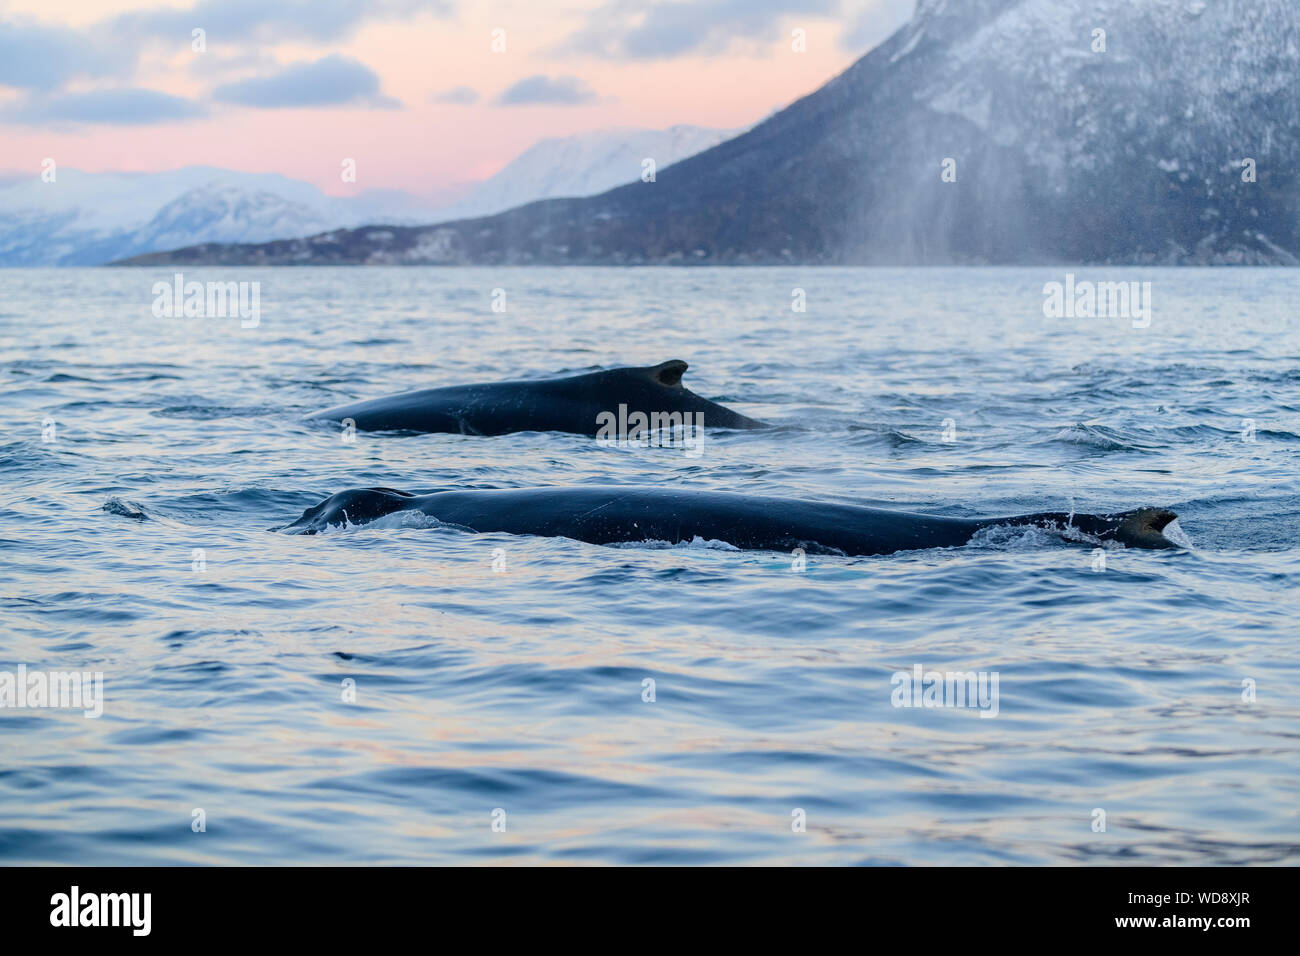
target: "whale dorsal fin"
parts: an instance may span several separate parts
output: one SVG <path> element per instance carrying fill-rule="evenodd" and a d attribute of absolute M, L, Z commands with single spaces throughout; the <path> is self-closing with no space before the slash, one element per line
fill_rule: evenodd
<path fill-rule="evenodd" d="M 1139 509 L 1116 516 L 1122 519 L 1115 532 L 1115 539 L 1128 546 L 1157 549 L 1178 547 L 1175 543 L 1164 537 L 1162 533 L 1164 528 L 1178 517 L 1175 513 L 1164 508 L 1148 508 Z"/>
<path fill-rule="evenodd" d="M 660 384 L 669 387 L 679 386 L 682 376 L 688 367 L 688 363 L 682 360 L 670 360 L 653 367 L 649 370 L 651 377 Z"/>

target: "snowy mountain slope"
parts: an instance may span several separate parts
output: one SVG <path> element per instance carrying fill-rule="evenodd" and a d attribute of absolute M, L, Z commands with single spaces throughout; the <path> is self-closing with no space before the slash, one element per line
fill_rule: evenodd
<path fill-rule="evenodd" d="M 741 135 L 660 171 L 654 183 L 635 182 L 597 196 L 529 204 L 488 218 L 385 232 L 342 231 L 325 243 L 309 239 L 249 246 L 179 250 L 156 261 L 480 263 L 1083 263 L 1298 264 L 1300 253 L 1300 4 L 1295 0 L 920 0 L 912 21 L 825 86 Z"/>
<path fill-rule="evenodd" d="M 125 256 L 199 242 L 255 242 L 369 221 L 392 205 L 391 197 L 374 197 L 364 194 L 352 199 L 329 197 L 310 184 L 274 174 L 250 174 L 208 167 L 190 167 L 161 173 L 89 173 L 60 167 L 51 183 L 30 176 L 0 189 L 0 266 L 93 265 Z M 407 223 L 431 215 L 408 202 Z"/>
<path fill-rule="evenodd" d="M 594 195 L 641 178 L 643 159 L 653 159 L 658 170 L 736 136 L 741 130 L 720 130 L 681 124 L 663 130 L 615 129 L 595 131 L 566 137 L 545 139 L 532 146 L 495 175 L 472 189 L 461 201 L 439 210 L 439 218 L 445 220 L 494 214 L 539 199 Z"/>
<path fill-rule="evenodd" d="M 437 206 L 400 191 L 371 191 L 352 198 L 329 197 L 311 184 L 274 174 L 251 174 L 209 167 L 192 167 L 160 173 L 87 173 L 72 169 L 58 169 L 53 184 L 32 176 L 0 187 L 0 266 L 91 265 L 151 252 L 204 243 L 255 243 L 372 223 L 409 224 L 487 214 L 541 198 L 592 195 L 639 178 L 643 158 L 650 157 L 661 167 L 723 141 L 731 133 L 691 126 L 675 126 L 665 130 L 615 129 L 541 141 L 454 204 Z"/>

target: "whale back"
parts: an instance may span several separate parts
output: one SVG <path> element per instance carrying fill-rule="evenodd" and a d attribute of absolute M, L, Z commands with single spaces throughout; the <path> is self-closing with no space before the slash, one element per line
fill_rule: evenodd
<path fill-rule="evenodd" d="M 522 431 L 559 431 L 591 435 L 600 434 L 600 417 L 634 413 L 691 415 L 690 424 L 702 424 L 706 428 L 752 429 L 764 425 L 698 395 L 681 384 L 689 363 L 676 358 L 654 366 L 617 368 L 548 379 L 524 380 L 437 387 L 337 406 L 314 414 L 310 418 L 343 421 L 349 419 L 361 430 L 403 430 L 491 435 Z"/>
<path fill-rule="evenodd" d="M 678 488 L 579 485 L 512 489 L 449 490 L 411 497 L 385 489 L 356 489 L 340 493 L 308 511 L 284 531 L 310 534 L 332 524 L 357 523 L 362 515 L 381 516 L 395 510 L 417 510 L 446 524 L 472 531 L 565 537 L 597 544 L 655 540 L 673 543 L 697 539 L 723 541 L 742 549 L 789 551 L 797 547 L 813 552 L 865 555 L 965 545 L 981 527 L 1031 525 L 1063 533 L 1070 527 L 1104 541 L 1118 541 L 1128 547 L 1159 549 L 1178 547 L 1160 533 L 1175 516 L 1165 509 L 1149 508 L 1109 515 L 1046 513 L 987 519 L 968 519 L 903 512 L 839 503 Z"/>

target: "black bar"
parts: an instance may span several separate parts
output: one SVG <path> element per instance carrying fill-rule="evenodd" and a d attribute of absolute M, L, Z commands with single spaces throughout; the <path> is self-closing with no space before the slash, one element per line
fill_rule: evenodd
<path fill-rule="evenodd" d="M 52 926 L 59 897 L 78 887 L 80 913 L 90 917 L 85 897 L 100 894 L 149 894 L 149 938 L 184 943 L 269 942 L 337 944 L 405 934 L 464 934 L 484 942 L 511 932 L 547 934 L 560 927 L 589 940 L 597 926 L 624 926 L 634 939 L 684 942 L 684 921 L 703 921 L 742 937 L 763 939 L 774 923 L 796 933 L 842 931 L 865 943 L 888 931 L 912 934 L 923 949 L 1015 938 L 1020 931 L 1049 932 L 1053 942 L 1103 939 L 1185 943 L 1197 936 L 1228 947 L 1262 928 L 1278 932 L 1288 923 L 1282 909 L 1292 897 L 1293 871 L 1286 869 L 1041 868 L 965 869 L 643 869 L 624 872 L 485 868 L 18 868 L 0 869 L 0 914 L 7 945 L 26 939 L 133 940 L 144 911 L 121 909 L 120 926 Z M 1119 925 L 1133 919 L 1154 919 L 1151 925 Z M 1208 928 L 1183 922 L 1191 919 L 1212 921 Z"/>

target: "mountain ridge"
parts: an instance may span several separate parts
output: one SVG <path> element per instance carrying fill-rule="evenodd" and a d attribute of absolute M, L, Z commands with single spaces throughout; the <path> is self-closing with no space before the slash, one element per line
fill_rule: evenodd
<path fill-rule="evenodd" d="M 249 173 L 199 165 L 155 173 L 88 173 L 72 168 L 58 169 L 52 183 L 28 175 L 0 184 L 0 266 L 88 265 L 202 243 L 254 243 L 381 222 L 391 226 L 424 224 L 433 219 L 466 218 L 518 205 L 518 198 L 537 199 L 552 195 L 588 195 L 637 178 L 643 156 L 657 157 L 666 164 L 730 136 L 730 131 L 680 125 L 661 130 L 617 128 L 541 140 L 454 202 L 437 204 L 400 191 L 368 190 L 351 197 L 328 196 L 313 184 L 272 173 Z"/>
<path fill-rule="evenodd" d="M 912 21 L 828 83 L 733 139 L 659 171 L 655 182 L 636 182 L 593 197 L 535 202 L 492 216 L 410 227 L 357 229 L 247 246 L 204 246 L 133 260 L 132 264 L 214 263 L 221 264 L 968 264 L 1005 263 L 1300 264 L 1300 99 L 1294 95 L 1294 77 L 1300 74 L 1300 7 L 1281 0 L 921 0 Z"/>

